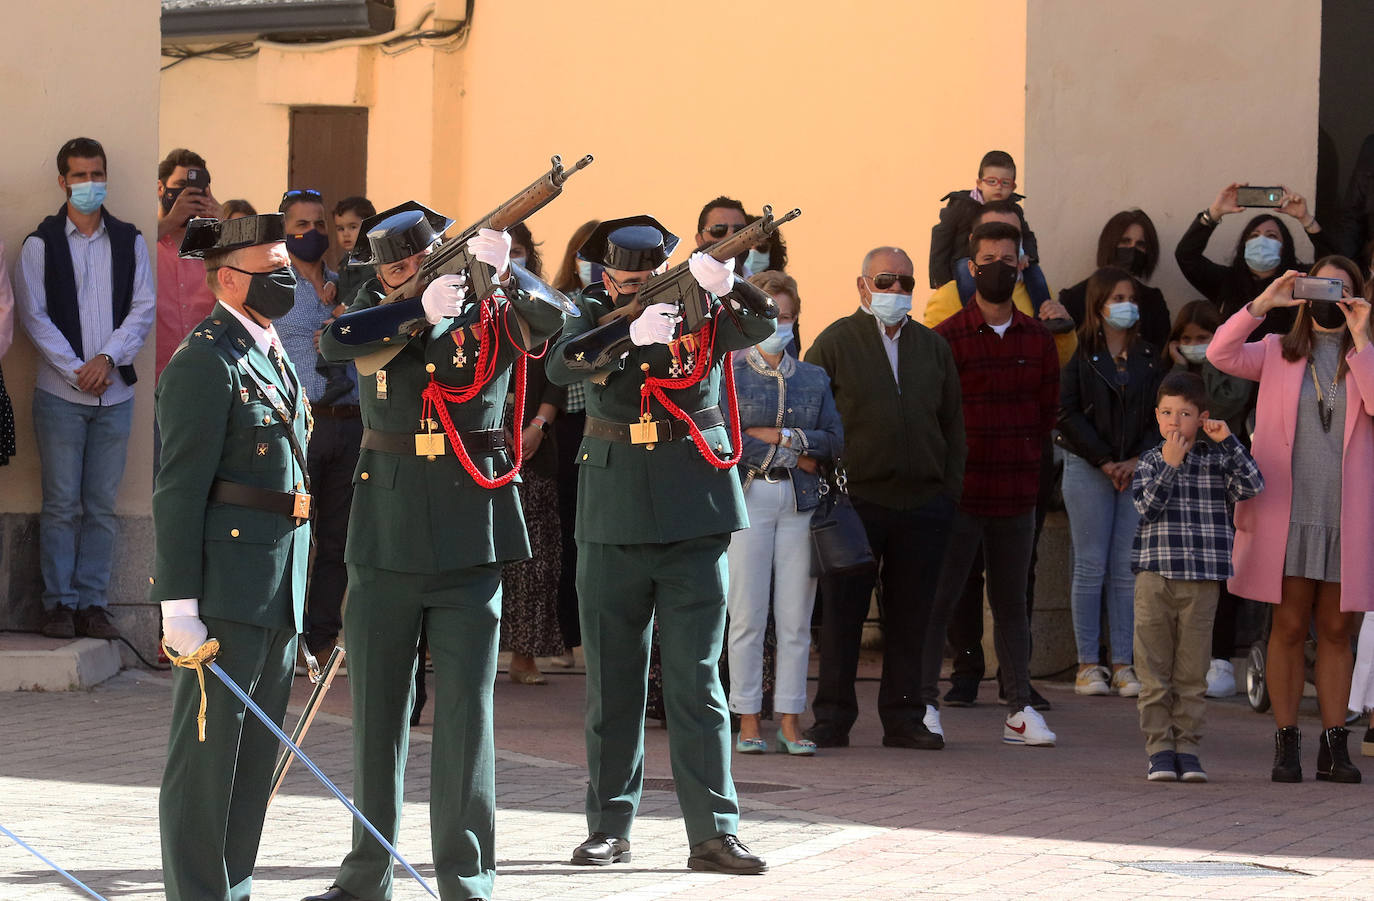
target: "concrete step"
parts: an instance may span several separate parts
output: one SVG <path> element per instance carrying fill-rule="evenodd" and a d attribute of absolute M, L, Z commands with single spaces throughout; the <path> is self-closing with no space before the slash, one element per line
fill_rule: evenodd
<path fill-rule="evenodd" d="M 55 639 L 28 633 L 0 632 L 0 692 L 25 691 L 71 691 L 88 689 L 114 676 L 122 668 L 117 642 L 89 638 Z"/>

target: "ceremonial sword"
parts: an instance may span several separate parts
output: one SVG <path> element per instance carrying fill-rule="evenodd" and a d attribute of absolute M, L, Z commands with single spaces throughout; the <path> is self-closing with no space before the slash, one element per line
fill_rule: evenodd
<path fill-rule="evenodd" d="M 304 736 L 310 727 L 317 712 L 336 675 L 346 653 L 344 647 L 335 645 L 322 671 L 314 671 L 310 674 L 314 687 L 291 737 L 293 744 L 298 747 L 303 743 Z M 282 754 L 274 770 L 271 793 L 267 802 L 269 806 L 280 788 L 294 756 L 292 750 L 286 749 Z"/>
<path fill-rule="evenodd" d="M 428 883 L 400 853 L 367 819 L 347 798 L 342 792 L 291 739 L 214 660 L 219 650 L 219 642 L 210 638 L 194 654 L 178 656 L 163 644 L 164 651 L 173 665 L 195 670 L 202 686 L 202 705 L 199 717 L 201 739 L 204 740 L 205 697 L 203 687 L 203 669 L 208 669 L 241 701 L 276 738 L 284 744 L 349 811 L 354 817 L 426 891 L 433 899 L 439 897 Z"/>
<path fill-rule="evenodd" d="M 0 824 L 0 832 L 7 836 L 22 848 L 26 850 L 45 864 L 91 896 L 99 901 L 106 901 L 106 899 L 83 883 L 22 840 L 12 832 Z"/>

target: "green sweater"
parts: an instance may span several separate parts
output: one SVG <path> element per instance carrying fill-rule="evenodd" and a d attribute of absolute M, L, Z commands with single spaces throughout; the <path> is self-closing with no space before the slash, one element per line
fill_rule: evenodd
<path fill-rule="evenodd" d="M 845 430 L 844 466 L 848 476 L 848 490 L 856 498 L 894 509 L 917 509 L 941 492 L 957 502 L 962 490 L 966 452 L 959 376 L 945 339 L 919 323 L 908 320 L 898 338 L 898 382 L 894 382 L 876 319 L 862 308 L 850 316 L 834 322 L 816 338 L 806 355 L 806 361 L 825 368 Z"/>

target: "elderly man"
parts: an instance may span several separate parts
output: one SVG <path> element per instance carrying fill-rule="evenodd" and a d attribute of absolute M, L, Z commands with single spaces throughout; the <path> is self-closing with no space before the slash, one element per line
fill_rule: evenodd
<path fill-rule="evenodd" d="M 826 369 L 845 431 L 848 489 L 880 566 L 883 590 L 884 661 L 878 703 L 885 747 L 940 748 L 944 741 L 923 725 L 919 664 L 925 616 L 931 604 L 964 474 L 965 446 L 959 378 L 946 340 L 908 317 L 915 281 L 912 261 L 900 247 L 878 247 L 868 253 L 857 281 L 860 309 L 833 323 L 815 339 L 805 359 Z M 858 710 L 854 685 L 862 630 L 875 580 L 875 571 L 822 577 L 819 588 L 823 614 L 820 672 L 813 708 L 817 720 L 805 735 L 821 747 L 846 747 Z"/>

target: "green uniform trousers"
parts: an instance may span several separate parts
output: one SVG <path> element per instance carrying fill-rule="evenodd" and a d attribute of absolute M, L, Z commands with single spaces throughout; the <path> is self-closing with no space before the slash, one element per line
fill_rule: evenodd
<path fill-rule="evenodd" d="M 643 788 L 645 704 L 652 624 L 657 615 L 672 770 L 689 841 L 693 845 L 720 835 L 737 833 L 739 809 L 730 770 L 730 731 L 725 696 L 717 673 L 724 633 L 728 535 L 711 535 L 671 543 L 620 545 L 578 541 L 577 580 L 583 645 L 587 663 L 586 739 L 589 779 L 586 807 L 589 830 L 628 838 Z"/>
<path fill-rule="evenodd" d="M 169 746 L 159 801 L 163 874 L 168 901 L 243 901 L 251 896 L 252 878 L 278 752 L 278 740 L 212 673 L 205 673 L 207 710 L 205 742 L 198 741 L 199 683 L 194 671 L 178 668 L 173 675 L 173 710 Z M 203 616 L 210 637 L 220 641 L 219 665 L 276 723 L 281 724 L 289 701 L 298 636 L 285 630 L 276 630 Z"/>
<path fill-rule="evenodd" d="M 434 723 L 430 781 L 431 842 L 439 891 L 443 899 L 491 898 L 495 874 L 494 830 L 495 789 L 492 693 L 496 671 L 501 600 L 501 565 L 490 564 L 432 574 L 405 573 L 358 565 L 349 565 L 349 595 L 344 614 L 353 715 L 355 805 L 395 845 L 399 831 L 418 639 L 423 622 L 436 675 L 433 690 Z M 393 863 L 388 852 L 355 821 L 352 849 L 343 862 L 335 884 L 363 899 L 390 899 L 393 885 Z"/>

